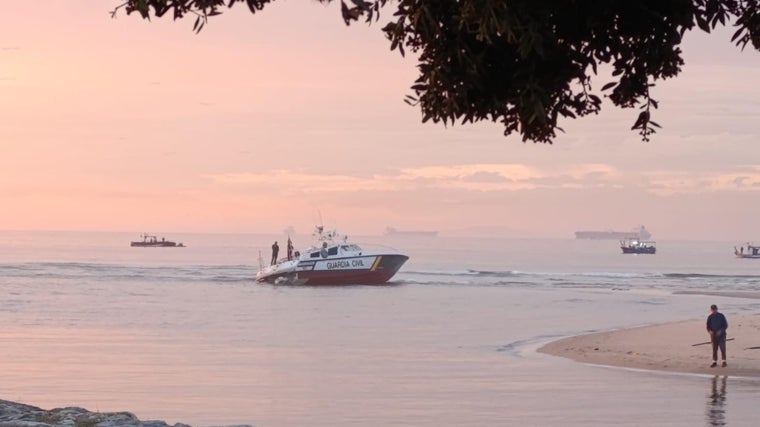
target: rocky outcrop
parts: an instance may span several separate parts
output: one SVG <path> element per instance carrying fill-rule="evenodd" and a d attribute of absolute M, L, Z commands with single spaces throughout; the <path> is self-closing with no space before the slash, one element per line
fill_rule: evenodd
<path fill-rule="evenodd" d="M 134 414 L 127 412 L 117 412 L 109 413 L 91 412 L 85 409 L 76 407 L 57 408 L 50 410 L 46 410 L 32 406 L 4 400 L 0 400 L 0 427 L 189 427 L 188 425 L 179 423 L 171 426 L 163 421 L 156 421 L 152 420 L 144 421 L 139 420 Z"/>

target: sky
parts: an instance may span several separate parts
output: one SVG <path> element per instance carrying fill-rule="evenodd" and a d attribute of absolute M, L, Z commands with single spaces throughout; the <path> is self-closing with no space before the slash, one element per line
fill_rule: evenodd
<path fill-rule="evenodd" d="M 661 103 L 653 118 L 664 127 L 646 143 L 631 128 L 638 110 L 619 110 L 607 102 L 599 115 L 559 123 L 564 128 L 552 145 L 523 143 L 519 136 L 504 137 L 500 124 L 450 125 L 422 123 L 419 110 L 402 102 L 417 76 L 415 57 L 391 52 L 378 24 L 344 26 L 337 1 L 327 7 L 315 1 L 278 0 L 254 16 L 241 4 L 212 19 L 198 35 L 192 31 L 193 20 L 155 19 L 151 22 L 121 13 L 113 20 L 109 13 L 120 1 L 68 0 L 4 3 L 0 29 L 0 230 L 73 230 L 153 232 L 279 233 L 288 226 L 307 234 L 318 221 L 352 235 L 379 235 L 389 226 L 404 230 L 437 230 L 441 234 L 572 239 L 575 230 L 627 230 L 644 224 L 656 239 L 760 240 L 760 54 L 750 47 L 742 51 L 730 42 L 732 30 L 687 33 L 683 46 L 686 64 L 678 78 L 658 82 L 652 96 Z M 597 88 L 609 81 L 603 69 L 594 81 Z"/>

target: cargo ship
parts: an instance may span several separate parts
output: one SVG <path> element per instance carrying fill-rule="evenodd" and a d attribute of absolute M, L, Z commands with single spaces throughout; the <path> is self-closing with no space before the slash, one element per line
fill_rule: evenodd
<path fill-rule="evenodd" d="M 608 230 L 604 231 L 575 231 L 575 239 L 609 240 L 637 239 L 646 240 L 651 237 L 651 233 L 649 233 L 643 225 L 638 228 L 635 228 L 629 231 L 612 231 Z"/>
<path fill-rule="evenodd" d="M 387 227 L 384 236 L 392 236 L 415 237 L 435 237 L 438 235 L 438 231 L 428 231 L 412 230 L 406 231 L 398 230 L 392 227 Z"/>

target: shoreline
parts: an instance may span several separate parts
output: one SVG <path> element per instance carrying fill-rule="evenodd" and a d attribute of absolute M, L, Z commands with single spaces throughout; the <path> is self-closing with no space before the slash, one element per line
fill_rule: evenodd
<path fill-rule="evenodd" d="M 712 360 L 708 334 L 705 330 L 705 320 L 690 320 L 572 336 L 548 343 L 537 349 L 539 353 L 568 358 L 582 363 L 627 368 L 695 374 L 736 376 L 760 378 L 760 315 L 752 315 L 737 317 L 729 317 L 729 326 L 726 337 L 733 340 L 727 342 L 727 367 L 709 368 Z M 694 344 L 708 342 L 709 343 L 694 346 Z"/>

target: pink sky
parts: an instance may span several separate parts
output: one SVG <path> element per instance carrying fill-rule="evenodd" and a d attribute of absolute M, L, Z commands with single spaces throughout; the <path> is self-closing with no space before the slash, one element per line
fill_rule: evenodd
<path fill-rule="evenodd" d="M 499 125 L 485 124 L 449 127 L 421 123 L 419 111 L 401 102 L 416 76 L 415 60 L 391 52 L 377 25 L 344 27 L 337 2 L 327 7 L 314 2 L 279 0 L 254 17 L 241 5 L 211 20 L 200 34 L 192 33 L 192 20 L 146 22 L 135 16 L 108 16 L 118 1 L 69 0 L 65 2 L 14 2 L 4 6 L 0 23 L 0 229 L 113 230 L 117 231 L 278 232 L 290 224 L 300 232 L 310 232 L 320 210 L 325 223 L 349 234 L 379 234 L 387 227 L 439 230 L 442 235 L 485 233 L 537 237 L 571 237 L 576 229 L 627 229 L 643 224 L 658 238 L 684 238 L 746 241 L 760 238 L 760 55 L 750 48 L 742 52 L 730 42 L 731 29 L 708 36 L 697 32 L 686 35 L 684 72 L 677 79 L 659 83 L 653 96 L 661 102 L 654 120 L 665 127 L 646 144 L 630 129 L 637 112 L 608 108 L 599 116 L 560 123 L 565 129 L 552 146 L 521 143 L 519 137 L 504 138 Z M 603 74 L 596 79 L 597 88 L 610 80 Z"/>

